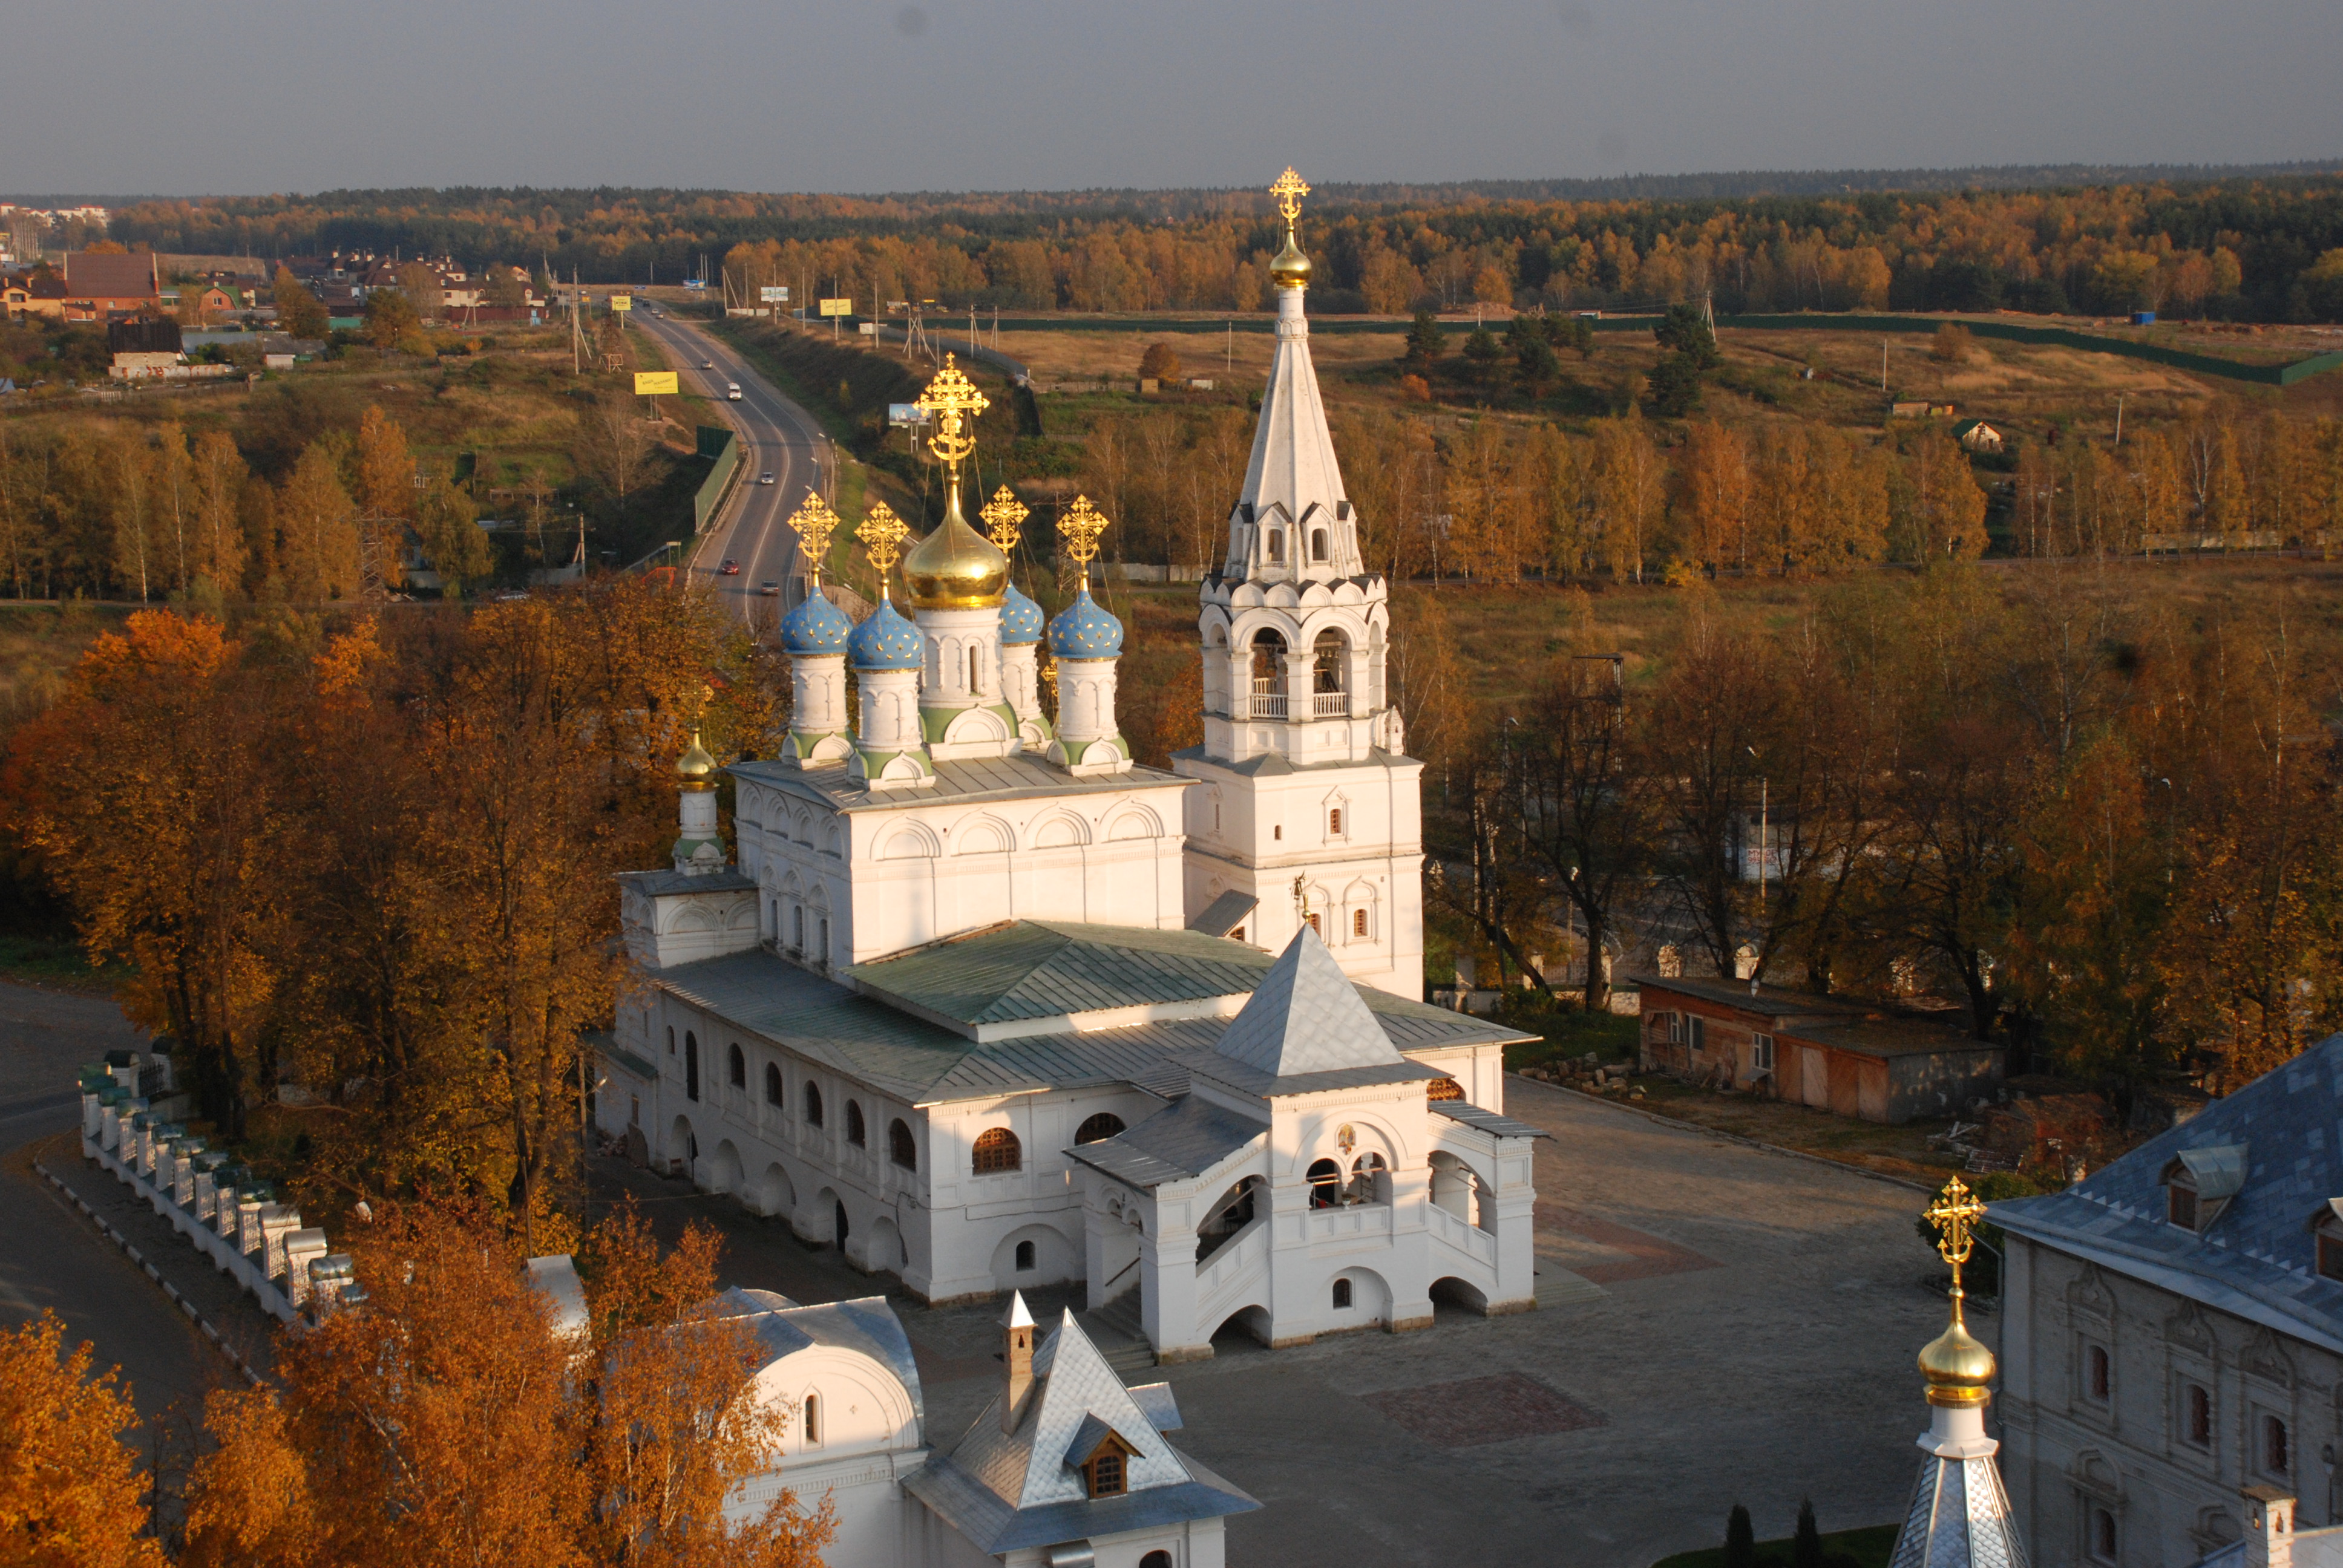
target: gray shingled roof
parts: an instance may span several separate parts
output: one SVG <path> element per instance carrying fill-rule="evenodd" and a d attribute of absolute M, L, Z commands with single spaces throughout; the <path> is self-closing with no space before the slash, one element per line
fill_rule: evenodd
<path fill-rule="evenodd" d="M 753 890 L 759 886 L 755 880 L 733 868 L 719 872 L 697 876 L 673 869 L 621 873 L 616 879 L 629 889 L 653 897 Z"/>
<path fill-rule="evenodd" d="M 1511 1138 L 1544 1138 L 1554 1136 L 1544 1129 L 1487 1111 L 1464 1101 L 1431 1101 L 1427 1106 L 1430 1111 L 1497 1137 Z"/>
<path fill-rule="evenodd" d="M 1221 1055 L 1278 1079 L 1398 1064 L 1403 1060 L 1360 997 L 1357 986 L 1345 975 L 1312 927 L 1305 922 L 1263 976 L 1215 1048 Z"/>
<path fill-rule="evenodd" d="M 1241 925 L 1258 905 L 1258 898 L 1236 890 L 1231 890 L 1222 893 L 1187 923 L 1187 930 L 1217 938 L 1225 938 Z"/>
<path fill-rule="evenodd" d="M 1245 1147 L 1267 1131 L 1267 1123 L 1253 1121 L 1192 1095 L 1188 1096 L 1113 1137 L 1075 1146 L 1066 1151 L 1070 1157 L 1133 1188 L 1144 1191 L 1200 1176 Z"/>
<path fill-rule="evenodd" d="M 647 980 L 761 1039 L 788 1046 L 879 1091 L 920 1105 L 1004 1093 L 1128 1083 L 1169 1100 L 1187 1091 L 1190 1076 L 1187 1056 L 1209 1050 L 1228 1027 L 1219 1017 L 1172 1020 L 1076 1033 L 1040 1034 L 979 1044 L 960 1032 L 913 1016 L 877 998 L 860 995 L 761 950 L 652 971 Z M 1393 1045 L 1403 1051 L 1522 1040 L 1519 1031 L 1363 987 L 1357 992 Z M 1408 1068 L 1409 1076 L 1437 1077 L 1430 1069 Z M 1133 931 L 1138 939 L 1178 934 Z M 1250 953 L 1265 969 L 1267 958 Z"/>
<path fill-rule="evenodd" d="M 734 1287 L 719 1294 L 719 1316 L 745 1319 L 758 1340 L 767 1364 L 819 1342 L 867 1355 L 889 1369 L 904 1386 L 916 1415 L 924 1422 L 923 1393 L 915 1358 L 900 1322 L 885 1297 L 877 1296 L 803 1306 L 776 1292 Z"/>
<path fill-rule="evenodd" d="M 1041 1020 L 1138 1004 L 1205 1000 L 1244 993 L 1261 983 L 1269 960 L 1253 950 L 1193 931 L 1056 921 L 1018 920 L 848 968 L 844 972 L 859 988 L 970 1026 Z"/>
<path fill-rule="evenodd" d="M 2013 1232 L 2343 1354 L 2343 1284 L 2318 1274 L 2313 1224 L 2343 1192 L 2343 1034 L 2337 1034 L 2059 1193 L 1993 1204 L 1992 1221 Z M 2165 1171 L 2182 1153 L 2242 1145 L 2247 1152 L 2245 1183 L 2200 1235 L 2166 1222 Z"/>

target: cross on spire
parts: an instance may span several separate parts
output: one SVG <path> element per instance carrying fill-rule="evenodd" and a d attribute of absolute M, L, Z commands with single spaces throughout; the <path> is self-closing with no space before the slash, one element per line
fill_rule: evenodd
<path fill-rule="evenodd" d="M 1059 520 L 1058 528 L 1064 540 L 1064 553 L 1081 565 L 1083 588 L 1088 586 L 1088 564 L 1099 555 L 1099 537 L 1109 525 L 1109 519 L 1090 502 L 1086 495 L 1080 495 Z"/>
<path fill-rule="evenodd" d="M 1021 523 L 1029 514 L 1029 508 L 1018 501 L 1012 490 L 1004 484 L 978 514 L 988 524 L 988 536 L 992 543 L 1005 553 L 1012 551 L 1020 541 Z"/>
<path fill-rule="evenodd" d="M 842 520 L 819 493 L 810 491 L 804 502 L 787 520 L 788 526 L 798 535 L 814 581 L 818 584 L 831 537 Z"/>
<path fill-rule="evenodd" d="M 1301 197 L 1309 194 L 1310 188 L 1292 166 L 1289 166 L 1268 189 L 1276 199 L 1278 208 L 1291 229 L 1299 216 Z"/>
<path fill-rule="evenodd" d="M 946 464 L 956 481 L 960 464 L 973 452 L 975 442 L 967 427 L 990 406 L 990 401 L 957 367 L 956 357 L 947 352 L 943 367 L 913 405 L 935 417 L 938 430 L 927 442 L 932 454 Z"/>
<path fill-rule="evenodd" d="M 864 519 L 855 531 L 855 538 L 863 544 L 867 557 L 879 572 L 882 598 L 888 598 L 888 574 L 899 558 L 901 542 L 910 534 L 909 527 L 882 501 L 873 503 Z"/>
<path fill-rule="evenodd" d="M 1958 1291 L 1960 1268 L 1970 1257 L 1975 1241 L 1974 1230 L 1986 1214 L 1986 1208 L 1956 1176 L 1950 1179 L 1935 1202 L 1925 1212 L 1924 1216 L 1938 1231 L 1937 1249 L 1941 1257 L 1953 1269 L 1955 1291 Z"/>

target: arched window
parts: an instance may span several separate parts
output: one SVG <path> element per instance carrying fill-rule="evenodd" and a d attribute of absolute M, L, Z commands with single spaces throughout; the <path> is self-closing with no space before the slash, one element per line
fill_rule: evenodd
<path fill-rule="evenodd" d="M 1462 1101 L 1465 1097 L 1460 1083 L 1454 1078 L 1443 1076 L 1427 1084 L 1427 1100 L 1436 1101 Z"/>
<path fill-rule="evenodd" d="M 2111 1365 L 2109 1354 L 2104 1346 L 2094 1344 L 2088 1346 L 2086 1352 L 2086 1382 L 2087 1397 L 2096 1402 L 2106 1403 L 2111 1399 Z"/>
<path fill-rule="evenodd" d="M 1332 1284 L 1332 1308 L 1337 1311 L 1347 1311 L 1353 1307 L 1353 1283 L 1349 1278 L 1337 1278 Z"/>
<path fill-rule="evenodd" d="M 1328 560 L 1328 534 L 1324 528 L 1313 529 L 1312 536 L 1312 558 L 1319 563 Z"/>
<path fill-rule="evenodd" d="M 747 1079 L 746 1074 L 745 1057 L 741 1049 L 736 1042 L 728 1047 L 728 1079 L 732 1087 L 745 1089 Z"/>
<path fill-rule="evenodd" d="M 1100 1141 L 1118 1135 L 1125 1130 L 1125 1122 L 1114 1113 L 1101 1111 L 1090 1116 L 1078 1128 L 1075 1141 L 1078 1145 Z"/>
<path fill-rule="evenodd" d="M 1277 692 L 1282 689 L 1286 645 L 1282 636 L 1273 629 L 1264 628 L 1255 634 L 1252 645 L 1252 678 L 1255 693 L 1260 694 Z"/>
<path fill-rule="evenodd" d="M 1344 1194 L 1346 1201 L 1355 1204 L 1377 1203 L 1388 1201 L 1384 1179 L 1389 1172 L 1381 1154 L 1370 1152 L 1362 1155 L 1353 1162 L 1351 1181 Z"/>
<path fill-rule="evenodd" d="M 1352 933 L 1354 938 L 1363 939 L 1369 935 L 1367 910 L 1363 908 L 1353 910 Z"/>
<path fill-rule="evenodd" d="M 818 920 L 818 938 L 819 945 L 816 950 L 816 955 L 820 961 L 826 964 L 830 956 L 830 920 L 824 916 Z"/>
<path fill-rule="evenodd" d="M 1037 1261 L 1037 1250 L 1035 1241 L 1028 1240 L 1017 1243 L 1014 1251 L 1014 1270 L 1019 1272 L 1030 1272 L 1035 1269 Z"/>
<path fill-rule="evenodd" d="M 1343 815 L 1342 808 L 1337 807 L 1330 809 L 1328 820 L 1328 837 L 1332 839 L 1340 839 L 1342 834 Z"/>
<path fill-rule="evenodd" d="M 699 1100 L 699 1063 L 696 1038 L 692 1032 L 687 1030 L 684 1042 L 684 1059 L 687 1099 L 695 1101 Z"/>
<path fill-rule="evenodd" d="M 821 1442 L 821 1425 L 819 1395 L 809 1392 L 803 1401 L 801 1417 L 804 1446 L 817 1447 Z"/>
<path fill-rule="evenodd" d="M 677 1053 L 677 1044 L 676 1030 L 671 1025 L 667 1028 L 667 1041 L 669 1054 L 673 1055 Z"/>
<path fill-rule="evenodd" d="M 1332 1159 L 1322 1159 L 1312 1163 L 1307 1172 L 1310 1188 L 1309 1206 L 1313 1209 L 1338 1207 L 1341 1198 L 1342 1175 L 1339 1165 Z"/>
<path fill-rule="evenodd" d="M 968 650 L 968 689 L 970 694 L 979 694 L 981 690 L 980 677 L 980 648 L 972 644 Z"/>
<path fill-rule="evenodd" d="M 1172 1560 L 1168 1552 L 1159 1550 L 1148 1553 L 1141 1559 L 1139 1568 L 1175 1568 Z"/>
<path fill-rule="evenodd" d="M 2278 1416 L 2265 1415 L 2262 1422 L 2261 1441 L 2261 1467 L 2266 1473 L 2273 1477 L 2283 1477 L 2290 1474 L 2291 1463 L 2290 1435 L 2286 1422 Z"/>
<path fill-rule="evenodd" d="M 2105 1508 L 2093 1508 L 2091 1517 L 2091 1552 L 2094 1558 L 2104 1563 L 2112 1563 L 2117 1561 L 2119 1544 L 2116 1520 L 2111 1511 Z"/>
<path fill-rule="evenodd" d="M 974 1143 L 972 1154 L 972 1171 L 978 1175 L 1015 1171 L 1021 1168 L 1021 1145 L 1016 1135 L 1006 1128 L 991 1128 L 980 1134 Z"/>
<path fill-rule="evenodd" d="M 804 1119 L 809 1125 L 820 1128 L 824 1123 L 823 1100 L 818 1086 L 809 1083 L 804 1090 Z"/>
<path fill-rule="evenodd" d="M 846 1126 L 847 1141 L 857 1148 L 866 1146 L 867 1137 L 864 1116 L 859 1102 L 850 1099 L 846 1108 L 847 1120 Z"/>
<path fill-rule="evenodd" d="M 804 945 L 804 908 L 800 905 L 793 905 L 791 911 L 791 930 L 790 945 L 793 950 L 801 950 Z"/>
<path fill-rule="evenodd" d="M 913 1134 L 905 1121 L 899 1118 L 891 1121 L 890 1132 L 890 1153 L 893 1164 L 907 1170 L 917 1170 L 917 1148 Z"/>
<path fill-rule="evenodd" d="M 1282 529 L 1272 528 L 1267 534 L 1268 559 L 1271 564 L 1282 564 L 1285 558 L 1284 548 L 1284 537 Z"/>
<path fill-rule="evenodd" d="M 784 1105 L 784 1089 L 782 1073 L 777 1064 L 768 1063 L 764 1071 L 764 1091 L 767 1103 L 778 1108 Z"/>
<path fill-rule="evenodd" d="M 1312 690 L 1321 694 L 1337 694 L 1345 690 L 1346 659 L 1346 643 L 1339 632 L 1328 630 L 1319 634 L 1312 646 Z"/>

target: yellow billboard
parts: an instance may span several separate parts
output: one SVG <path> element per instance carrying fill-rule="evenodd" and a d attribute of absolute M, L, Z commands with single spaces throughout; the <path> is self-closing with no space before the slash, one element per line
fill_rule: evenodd
<path fill-rule="evenodd" d="M 675 371 L 661 372 L 638 372 L 634 374 L 634 393 L 638 396 L 679 396 L 679 377 Z"/>
<path fill-rule="evenodd" d="M 631 311 L 631 296 L 625 294 L 614 294 L 609 298 L 609 308 L 613 313 Z"/>
<path fill-rule="evenodd" d="M 820 301 L 820 315 L 826 317 L 847 317 L 852 314 L 852 300 L 849 298 L 824 298 Z"/>

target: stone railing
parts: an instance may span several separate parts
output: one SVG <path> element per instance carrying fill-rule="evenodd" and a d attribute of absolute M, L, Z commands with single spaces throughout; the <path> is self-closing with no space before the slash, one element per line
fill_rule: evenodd
<path fill-rule="evenodd" d="M 219 1271 L 231 1276 L 271 1314 L 288 1322 L 306 1313 L 313 1321 L 337 1304 L 351 1304 L 359 1295 L 348 1256 L 330 1253 L 325 1231 L 304 1225 L 299 1210 L 280 1201 L 271 1186 L 185 1130 L 187 1098 L 175 1090 L 167 1054 L 118 1051 L 81 1073 L 82 1152 L 132 1189 Z"/>

